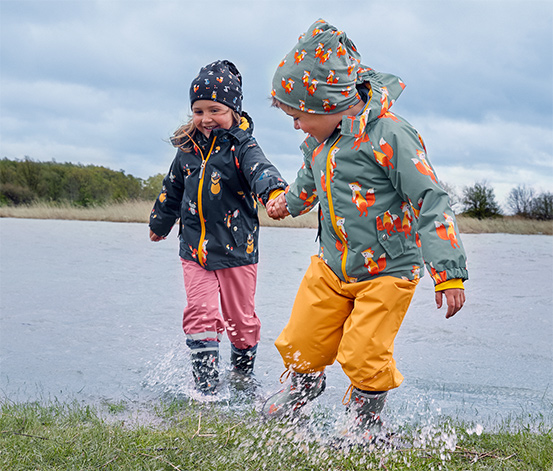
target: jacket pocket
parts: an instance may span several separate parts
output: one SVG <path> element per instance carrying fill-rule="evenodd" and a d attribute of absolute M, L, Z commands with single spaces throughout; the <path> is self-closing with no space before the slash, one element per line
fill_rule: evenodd
<path fill-rule="evenodd" d="M 384 213 L 377 217 L 376 223 L 377 231 L 378 241 L 385 251 L 389 258 L 394 259 L 405 253 L 406 247 L 406 240 L 403 234 L 397 232 L 392 221 L 387 224 L 382 222 L 383 221 L 389 220 L 389 213 Z"/>
<path fill-rule="evenodd" d="M 236 210 L 231 216 L 227 224 L 237 247 L 244 245 L 246 241 L 245 236 L 245 232 L 241 215 L 239 210 Z"/>

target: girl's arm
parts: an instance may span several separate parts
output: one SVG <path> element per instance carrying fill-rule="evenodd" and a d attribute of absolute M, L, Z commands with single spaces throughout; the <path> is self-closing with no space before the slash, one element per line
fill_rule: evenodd
<path fill-rule="evenodd" d="M 180 217 L 180 211 L 181 203 L 184 192 L 184 179 L 182 161 L 184 153 L 179 149 L 167 175 L 164 179 L 162 189 L 155 203 L 150 216 L 150 239 L 153 241 L 158 241 L 163 239 L 168 235 L 177 219 Z"/>
<path fill-rule="evenodd" d="M 252 191 L 257 195 L 258 199 L 263 205 L 267 205 L 267 203 L 270 199 L 275 197 L 275 190 L 285 190 L 287 186 L 286 182 L 282 177 L 277 169 L 266 157 L 253 137 L 247 143 L 242 146 L 241 151 L 238 156 L 240 167 L 244 176 L 247 180 Z"/>

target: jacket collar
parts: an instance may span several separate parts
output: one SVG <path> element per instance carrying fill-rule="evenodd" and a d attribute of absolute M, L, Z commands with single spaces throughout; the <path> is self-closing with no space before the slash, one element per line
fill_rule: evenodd
<path fill-rule="evenodd" d="M 212 132 L 212 135 L 214 135 L 218 138 L 224 140 L 226 137 L 235 140 L 239 144 L 251 138 L 253 134 L 253 121 L 249 115 L 245 112 L 242 112 L 242 115 L 240 124 L 236 125 L 229 129 L 217 129 Z"/>
<path fill-rule="evenodd" d="M 340 128 L 340 133 L 345 136 L 351 136 L 360 137 L 378 118 L 393 116 L 389 111 L 391 107 L 404 90 L 405 86 L 401 79 L 394 75 L 386 73 L 378 72 L 370 68 L 361 66 L 358 76 L 358 88 L 367 87 L 367 82 L 370 83 L 371 93 L 367 93 L 362 90 L 360 94 L 366 100 L 366 104 L 362 111 L 356 116 L 343 116 Z M 319 145 L 318 141 L 310 135 L 301 145 L 300 148 L 307 157 L 311 156 L 313 152 Z M 332 139 L 331 135 L 328 139 Z"/>

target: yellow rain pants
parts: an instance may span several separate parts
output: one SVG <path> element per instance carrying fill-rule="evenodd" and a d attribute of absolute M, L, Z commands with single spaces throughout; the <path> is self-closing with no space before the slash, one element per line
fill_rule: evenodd
<path fill-rule="evenodd" d="M 319 257 L 313 256 L 309 267 L 300 285 L 289 321 L 275 342 L 286 367 L 300 373 L 322 371 L 337 359 L 354 387 L 364 390 L 385 391 L 398 387 L 403 379 L 393 358 L 394 341 L 414 294 L 417 282 L 389 276 L 385 276 L 366 281 L 348 283 L 342 282 Z"/>

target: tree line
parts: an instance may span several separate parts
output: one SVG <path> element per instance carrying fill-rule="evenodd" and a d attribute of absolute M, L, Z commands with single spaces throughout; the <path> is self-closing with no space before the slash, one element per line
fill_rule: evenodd
<path fill-rule="evenodd" d="M 478 182 L 471 186 L 464 187 L 460 196 L 451 188 L 446 184 L 441 183 L 448 192 L 451 201 L 453 205 L 461 208 L 461 214 L 479 219 L 484 219 L 500 217 L 504 215 L 502 210 L 495 197 L 495 193 L 493 189 L 486 181 Z M 510 214 L 527 219 L 544 220 L 553 220 L 553 192 L 544 192 L 538 193 L 534 189 L 524 185 L 519 185 L 511 190 L 508 195 L 506 203 Z"/>
<path fill-rule="evenodd" d="M 153 200 L 159 195 L 164 175 L 160 174 L 144 180 L 127 174 L 123 171 L 116 171 L 100 166 L 52 162 L 38 162 L 27 157 L 22 160 L 10 160 L 6 158 L 0 160 L 0 205 L 11 205 L 28 204 L 36 202 L 68 203 L 72 205 L 85 207 L 95 205 L 100 205 L 137 199 L 146 200 Z"/>
<path fill-rule="evenodd" d="M 67 203 L 78 206 L 100 205 L 137 199 L 144 200 L 154 200 L 160 191 L 164 174 L 155 175 L 145 180 L 127 174 L 123 171 L 115 171 L 101 166 L 51 162 L 39 162 L 27 157 L 21 160 L 10 160 L 6 158 L 0 160 L 0 205 L 15 205 L 42 202 Z M 480 219 L 503 217 L 503 212 L 496 200 L 493 188 L 487 182 L 478 182 L 471 186 L 464 187 L 460 196 L 451 186 L 441 182 L 450 197 L 455 212 Z M 549 192 L 538 193 L 524 184 L 512 189 L 507 198 L 507 206 L 511 214 L 528 219 L 547 220 L 553 219 L 553 193 Z"/>

